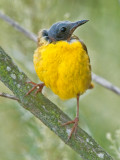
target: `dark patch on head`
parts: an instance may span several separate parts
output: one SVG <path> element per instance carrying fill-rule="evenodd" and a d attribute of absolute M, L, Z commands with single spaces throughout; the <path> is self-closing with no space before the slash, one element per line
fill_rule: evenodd
<path fill-rule="evenodd" d="M 48 36 L 48 31 L 47 30 L 43 30 L 42 33 L 43 38 L 44 36 Z"/>
<path fill-rule="evenodd" d="M 44 39 L 50 43 L 51 43 L 51 41 L 49 37 L 48 36 L 48 31 L 47 30 L 43 30 L 42 33 L 42 37 L 44 37 Z"/>

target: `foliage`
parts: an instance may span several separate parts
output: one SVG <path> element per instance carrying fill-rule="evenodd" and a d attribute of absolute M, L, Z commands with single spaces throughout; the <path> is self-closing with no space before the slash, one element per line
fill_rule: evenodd
<path fill-rule="evenodd" d="M 116 159 L 120 160 L 118 159 L 120 159 L 120 129 L 118 129 L 118 131 L 117 129 L 112 137 L 111 133 L 108 132 L 106 135 L 107 138 L 111 144 L 110 143 L 110 148 L 114 155 L 115 155 Z"/>

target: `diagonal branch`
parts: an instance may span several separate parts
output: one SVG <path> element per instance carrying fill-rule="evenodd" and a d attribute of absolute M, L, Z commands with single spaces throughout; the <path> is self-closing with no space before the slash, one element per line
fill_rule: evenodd
<path fill-rule="evenodd" d="M 92 74 L 92 78 L 95 82 L 108 89 L 119 95 L 120 95 L 120 88 L 118 88 L 118 87 L 114 85 L 110 82 L 103 78 L 93 73 Z"/>
<path fill-rule="evenodd" d="M 8 23 L 16 29 L 21 32 L 25 35 L 30 39 L 36 42 L 37 42 L 37 36 L 34 34 L 30 32 L 21 26 L 16 22 L 8 16 L 4 14 L 1 12 L 0 13 L 0 18 L 7 22 Z"/>
<path fill-rule="evenodd" d="M 37 36 L 31 32 L 30 32 L 26 29 L 22 27 L 20 26 L 22 25 L 20 25 L 12 19 L 6 15 L 0 12 L 0 18 L 2 19 L 11 25 L 16 29 L 21 32 L 30 39 L 36 42 L 37 42 Z M 92 79 L 97 83 L 102 86 L 110 90 L 119 95 L 120 95 L 120 88 L 118 88 L 118 87 L 114 85 L 110 82 L 103 78 L 93 73 L 92 75 Z"/>
<path fill-rule="evenodd" d="M 5 93 L 0 93 L 1 98 L 2 97 L 9 98 L 10 99 L 19 101 L 18 97 L 17 99 L 14 95 L 12 95 Z"/>
<path fill-rule="evenodd" d="M 107 160 L 113 160 L 111 156 L 102 149 L 95 141 L 95 140 L 79 127 L 78 128 L 76 135 L 76 137 L 73 136 L 68 142 L 66 141 L 69 133 L 70 131 L 70 126 L 63 127 L 60 125 L 66 122 L 71 120 L 70 119 L 70 118 L 54 104 L 49 100 L 41 94 L 35 95 L 32 92 L 29 96 L 25 96 L 25 94 L 32 88 L 31 84 L 26 84 L 27 80 L 28 82 L 28 77 L 21 71 L 18 68 L 13 62 L 12 60 L 5 52 L 1 47 L 0 49 L 0 79 L 13 93 L 19 101 L 19 102 L 24 108 L 28 110 L 33 114 L 39 119 L 49 128 L 57 135 L 69 146 L 74 150 L 85 160 L 102 160 L 100 159 Z M 8 67 L 13 69 L 8 69 Z"/>

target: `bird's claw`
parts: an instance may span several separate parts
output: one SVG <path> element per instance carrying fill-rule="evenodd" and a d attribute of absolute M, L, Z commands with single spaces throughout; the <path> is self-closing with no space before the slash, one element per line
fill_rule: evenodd
<path fill-rule="evenodd" d="M 29 82 L 25 82 L 30 84 L 34 85 L 33 86 L 31 90 L 26 93 L 26 97 L 28 95 L 37 88 L 37 91 L 34 93 L 37 94 L 38 92 L 42 92 L 42 90 L 45 84 L 43 83 L 38 84 L 31 81 Z"/>
<path fill-rule="evenodd" d="M 75 135 L 77 130 L 79 119 L 79 117 L 76 117 L 74 120 L 66 122 L 67 123 L 62 124 L 62 126 L 64 126 L 74 123 L 73 127 L 72 127 L 69 137 L 68 135 L 68 139 L 67 142 L 71 137 L 74 132 L 74 136 Z"/>

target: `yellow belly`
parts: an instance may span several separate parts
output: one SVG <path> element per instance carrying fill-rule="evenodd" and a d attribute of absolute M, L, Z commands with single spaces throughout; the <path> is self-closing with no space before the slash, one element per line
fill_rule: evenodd
<path fill-rule="evenodd" d="M 34 66 L 37 74 L 40 80 L 44 82 L 47 87 L 51 88 L 52 91 L 56 94 L 62 99 L 67 99 L 72 98 L 77 96 L 77 94 L 83 94 L 89 87 L 91 83 L 91 72 L 88 54 L 86 52 L 83 48 L 81 43 L 78 41 L 71 43 L 69 43 L 64 41 L 60 41 L 55 44 L 43 45 L 45 46 L 38 47 L 34 54 Z"/>

